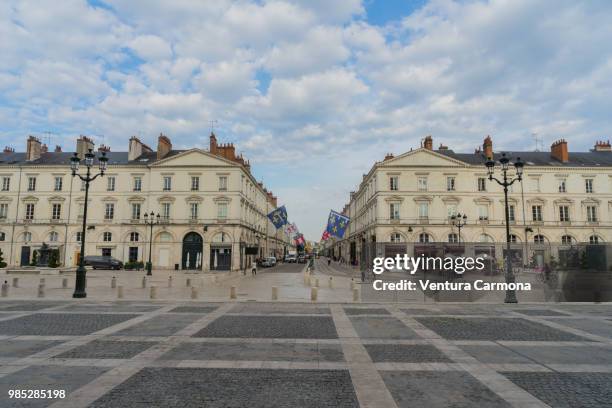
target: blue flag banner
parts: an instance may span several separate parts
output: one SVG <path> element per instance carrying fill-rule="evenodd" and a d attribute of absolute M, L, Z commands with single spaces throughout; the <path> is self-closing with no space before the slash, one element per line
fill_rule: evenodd
<path fill-rule="evenodd" d="M 328 220 L 328 224 L 326 230 L 330 235 L 335 236 L 339 238 L 342 238 L 350 220 L 350 218 L 331 210 Z"/>
<path fill-rule="evenodd" d="M 285 207 L 284 205 L 274 210 L 268 214 L 268 217 L 274 225 L 276 229 L 280 228 L 284 225 L 288 223 L 287 218 L 287 212 Z"/>

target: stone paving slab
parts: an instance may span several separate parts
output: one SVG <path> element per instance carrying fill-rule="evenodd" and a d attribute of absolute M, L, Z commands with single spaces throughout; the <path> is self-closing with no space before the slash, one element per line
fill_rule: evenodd
<path fill-rule="evenodd" d="M 383 308 L 366 308 L 344 307 L 345 313 L 350 316 L 363 315 L 390 315 L 389 311 Z"/>
<path fill-rule="evenodd" d="M 64 312 L 68 311 L 73 312 L 90 312 L 94 313 L 99 312 L 119 312 L 142 313 L 156 310 L 162 307 L 164 305 L 146 305 L 127 303 L 120 302 L 122 303 L 110 304 L 103 304 L 95 303 L 70 305 L 60 310 Z"/>
<path fill-rule="evenodd" d="M 202 314 L 209 313 L 217 309 L 218 306 L 180 306 L 170 310 L 168 313 L 193 313 Z"/>
<path fill-rule="evenodd" d="M 135 314 L 108 314 L 98 315 L 71 313 L 42 314 L 38 313 L 10 320 L 0 322 L 0 334 L 29 335 L 86 335 L 138 316 Z"/>
<path fill-rule="evenodd" d="M 195 337 L 217 337 L 226 338 L 235 337 L 240 338 L 249 337 L 280 338 L 319 338 L 324 339 L 333 338 L 337 338 L 337 333 L 331 317 L 325 316 L 246 316 L 227 315 L 219 318 L 206 327 L 195 334 Z"/>
<path fill-rule="evenodd" d="M 15 340 L 2 340 L 0 343 L 0 357 L 13 357 L 22 358 L 41 351 L 55 346 L 61 343 L 61 341 L 45 340 L 42 339 L 38 340 L 28 340 L 19 339 Z"/>
<path fill-rule="evenodd" d="M 523 309 L 519 310 L 516 310 L 516 313 L 518 313 L 530 316 L 570 316 L 570 314 L 548 309 Z"/>
<path fill-rule="evenodd" d="M 182 315 L 164 314 L 125 329 L 114 335 L 121 336 L 170 336 L 192 323 L 202 316 L 186 314 Z"/>
<path fill-rule="evenodd" d="M 612 339 L 612 321 L 604 321 L 597 319 L 566 318 L 562 319 L 546 319 L 553 322 L 560 323 L 565 326 L 581 330 L 596 335 L 606 337 Z"/>
<path fill-rule="evenodd" d="M 378 338 L 401 339 L 414 339 L 420 337 L 413 330 L 407 327 L 398 319 L 394 317 L 387 317 L 383 316 L 379 317 L 351 316 L 350 320 L 360 338 Z"/>
<path fill-rule="evenodd" d="M 373 362 L 377 363 L 382 362 L 403 362 L 414 363 L 437 362 L 453 362 L 434 346 L 430 345 L 413 345 L 391 344 L 365 344 L 364 346 L 371 358 Z"/>
<path fill-rule="evenodd" d="M 153 342 L 121 341 L 107 341 L 95 340 L 56 356 L 56 358 L 65 359 L 128 359 L 156 344 Z"/>
<path fill-rule="evenodd" d="M 508 348 L 517 353 L 530 359 L 534 362 L 545 365 L 552 364 L 600 364 L 612 366 L 612 346 L 584 347 L 577 347 L 567 346 L 562 348 L 540 347 L 518 345 L 513 346 L 508 346 Z"/>
<path fill-rule="evenodd" d="M 235 305 L 230 311 L 231 314 L 268 314 L 272 313 L 277 314 L 331 314 L 329 307 L 325 305 L 318 305 L 295 303 L 283 303 L 280 308 L 278 303 L 241 303 Z"/>
<path fill-rule="evenodd" d="M 56 307 L 64 304 L 64 302 L 48 302 L 44 301 L 42 302 L 22 301 L 22 302 L 11 303 L 5 307 L 0 305 L 2 311 L 37 311 L 53 307 Z"/>
<path fill-rule="evenodd" d="M 269 407 L 274 406 L 314 408 L 325 407 L 357 407 L 358 403 L 348 370 L 336 370 L 230 369 L 170 368 L 144 368 L 95 402 L 90 406 L 100 408 L 105 407 L 114 408 L 133 407 L 137 400 L 142 406 L 175 407 L 187 408 L 192 407 Z"/>
<path fill-rule="evenodd" d="M 470 355 L 474 357 L 479 361 L 486 364 L 508 364 L 521 363 L 525 364 L 534 363 L 529 358 L 513 351 L 510 348 L 495 344 L 489 345 L 459 345 L 459 347 Z"/>

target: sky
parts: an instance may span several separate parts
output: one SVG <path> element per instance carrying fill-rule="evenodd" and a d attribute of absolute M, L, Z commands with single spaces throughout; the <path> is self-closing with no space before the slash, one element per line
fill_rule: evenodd
<path fill-rule="evenodd" d="M 27 134 L 72 151 L 78 134 L 86 134 L 115 151 L 126 151 L 129 137 L 135 135 L 153 147 L 160 132 L 169 136 L 175 148 L 207 147 L 212 120 L 219 142 L 232 142 L 251 162 L 254 175 L 276 194 L 307 239 L 319 240 L 330 209 L 341 210 L 365 173 L 388 153 L 400 154 L 418 146 L 425 135 L 433 135 L 435 148 L 442 143 L 457 151 L 470 152 L 490 133 L 496 150 L 535 150 L 534 133 L 543 141 L 545 150 L 558 138 L 568 139 L 570 151 L 588 151 L 596 140 L 609 140 L 612 117 L 612 2 L 605 0 L 492 0 L 488 1 L 414 0 L 172 0 L 53 0 L 19 1 L 5 0 L 0 3 L 0 143 L 24 151 Z"/>

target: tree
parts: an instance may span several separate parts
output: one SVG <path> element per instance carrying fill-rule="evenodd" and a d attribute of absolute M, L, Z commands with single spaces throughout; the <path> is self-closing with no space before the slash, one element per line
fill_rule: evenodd
<path fill-rule="evenodd" d="M 0 248 L 0 268 L 3 268 L 7 266 L 6 262 L 4 262 L 2 250 Z"/>
<path fill-rule="evenodd" d="M 38 260 L 38 251 L 33 251 L 32 260 L 31 258 L 30 266 L 37 266 Z"/>
<path fill-rule="evenodd" d="M 55 249 L 56 250 L 52 250 L 49 257 L 48 266 L 52 268 L 56 268 L 60 266 L 59 257 L 59 250 Z"/>

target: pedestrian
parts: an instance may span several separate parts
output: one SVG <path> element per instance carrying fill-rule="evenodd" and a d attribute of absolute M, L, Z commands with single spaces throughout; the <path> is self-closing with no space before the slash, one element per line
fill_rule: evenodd
<path fill-rule="evenodd" d="M 253 262 L 255 263 L 252 263 L 252 269 L 251 267 L 252 276 L 256 276 L 257 270 L 257 262 Z"/>
<path fill-rule="evenodd" d="M 331 259 L 329 256 L 328 258 L 328 265 L 329 267 L 331 263 Z"/>

